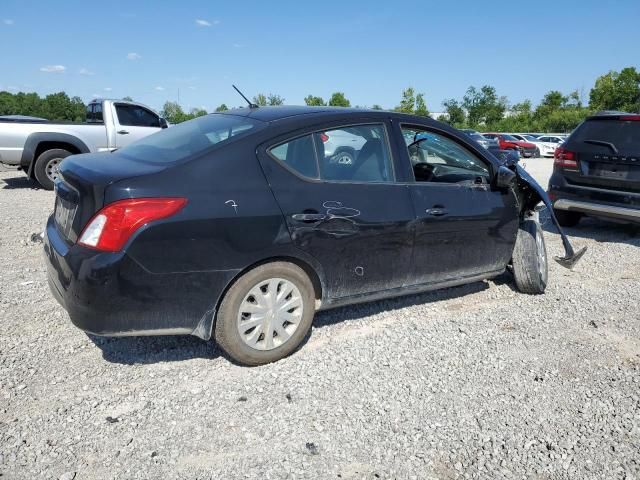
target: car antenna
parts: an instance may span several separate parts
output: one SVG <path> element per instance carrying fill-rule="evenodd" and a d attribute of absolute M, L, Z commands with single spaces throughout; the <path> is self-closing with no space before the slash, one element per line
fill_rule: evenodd
<path fill-rule="evenodd" d="M 250 109 L 258 108 L 260 107 L 257 104 L 253 103 L 250 101 L 248 99 L 235 85 L 232 85 L 232 86 L 237 92 L 248 104 Z"/>

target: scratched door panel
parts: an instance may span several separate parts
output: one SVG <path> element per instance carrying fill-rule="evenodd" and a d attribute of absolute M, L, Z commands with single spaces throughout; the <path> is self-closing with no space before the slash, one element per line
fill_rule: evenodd
<path fill-rule="evenodd" d="M 278 164 L 269 158 L 262 158 L 261 162 L 277 201 L 285 217 L 292 239 L 297 246 L 315 258 L 323 267 L 327 284 L 327 295 L 331 298 L 336 298 L 379 291 L 401 286 L 407 283 L 413 239 L 413 226 L 414 214 L 407 186 L 393 183 L 358 183 L 311 181 L 299 177 Z M 316 215 L 313 217 L 300 217 L 300 215 Z"/>

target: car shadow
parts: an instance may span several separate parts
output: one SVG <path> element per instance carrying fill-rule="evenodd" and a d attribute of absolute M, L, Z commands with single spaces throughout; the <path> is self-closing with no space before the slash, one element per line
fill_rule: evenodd
<path fill-rule="evenodd" d="M 570 239 L 575 238 L 585 238 L 604 243 L 623 243 L 635 246 L 640 247 L 640 225 L 635 224 L 614 222 L 599 218 L 591 217 L 582 217 L 577 225 L 573 227 L 563 227 L 563 230 Z M 553 233 L 558 233 L 547 209 L 540 210 L 540 220 L 543 230 Z"/>
<path fill-rule="evenodd" d="M 87 334 L 90 340 L 101 350 L 103 358 L 108 362 L 126 365 L 134 365 L 177 362 L 194 359 L 206 359 L 211 360 L 224 355 L 213 341 L 204 341 L 198 337 L 185 335 L 164 336 L 114 337 L 104 337 Z"/>
<path fill-rule="evenodd" d="M 193 359 L 204 359 L 211 360 L 221 357 L 236 365 L 240 365 L 229 357 L 213 341 L 206 341 L 190 335 L 123 337 L 105 337 L 87 334 L 88 338 L 100 349 L 104 360 L 121 365 L 139 365 L 185 361 Z M 489 288 L 489 281 L 483 281 L 451 288 L 347 306 L 319 312 L 314 319 L 313 328 L 324 328 L 341 322 L 365 318 L 376 314 L 400 309 L 420 304 L 432 303 L 456 298 L 483 291 Z M 499 285 L 511 282 L 510 275 L 506 273 L 490 281 Z M 296 350 L 302 350 L 311 336 L 311 330 Z"/>
<path fill-rule="evenodd" d="M 38 190 L 42 189 L 40 185 L 34 180 L 24 175 L 16 177 L 5 178 L 1 180 L 5 185 L 1 188 L 6 189 L 28 189 Z"/>

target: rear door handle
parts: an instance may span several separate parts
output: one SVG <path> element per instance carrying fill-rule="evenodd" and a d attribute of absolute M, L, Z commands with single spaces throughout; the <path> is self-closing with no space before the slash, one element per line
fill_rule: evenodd
<path fill-rule="evenodd" d="M 297 221 L 308 222 L 314 222 L 323 220 L 326 218 L 326 214 L 316 213 L 299 213 L 301 214 L 296 214 L 292 215 L 292 218 Z"/>
<path fill-rule="evenodd" d="M 120 130 L 116 132 L 119 134 L 124 135 L 129 134 L 129 131 L 124 130 Z"/>
<path fill-rule="evenodd" d="M 449 213 L 448 212 L 447 210 L 441 207 L 435 207 L 433 208 L 427 209 L 426 212 L 428 215 L 435 216 L 443 216 Z"/>

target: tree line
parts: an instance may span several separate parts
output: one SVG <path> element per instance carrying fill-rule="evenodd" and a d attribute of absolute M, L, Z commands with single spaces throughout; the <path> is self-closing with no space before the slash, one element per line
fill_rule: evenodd
<path fill-rule="evenodd" d="M 584 102 L 578 90 L 565 94 L 557 90 L 548 91 L 535 109 L 530 99 L 511 105 L 506 96 L 499 96 L 494 86 L 486 85 L 480 87 L 470 86 L 461 98 L 449 98 L 442 103 L 443 113 L 437 118 L 458 128 L 469 128 L 500 131 L 567 132 L 573 129 L 588 115 L 601 110 L 617 110 L 631 112 L 640 112 L 640 74 L 635 67 L 626 67 L 619 72 L 611 71 L 599 77 L 590 91 L 588 103 Z M 79 97 L 70 97 L 63 92 L 48 95 L 42 98 L 35 93 L 13 93 L 2 91 L 0 95 L 0 115 L 20 114 L 55 120 L 80 121 L 84 119 L 85 106 Z M 419 93 L 412 87 L 407 87 L 402 92 L 399 104 L 390 110 L 399 112 L 427 116 L 431 115 L 427 106 L 424 93 Z M 159 113 L 171 123 L 178 123 L 208 114 L 204 108 L 194 108 L 187 112 L 176 102 L 167 101 Z M 310 94 L 303 98 L 307 106 L 325 106 L 348 107 L 353 105 L 343 92 L 338 91 L 331 94 L 326 100 L 322 97 Z M 284 104 L 285 99 L 279 95 L 258 93 L 251 101 L 260 106 L 276 106 Z M 215 108 L 216 112 L 226 111 L 230 108 L 224 103 Z M 370 108 L 382 110 L 381 105 L 373 104 Z"/>

